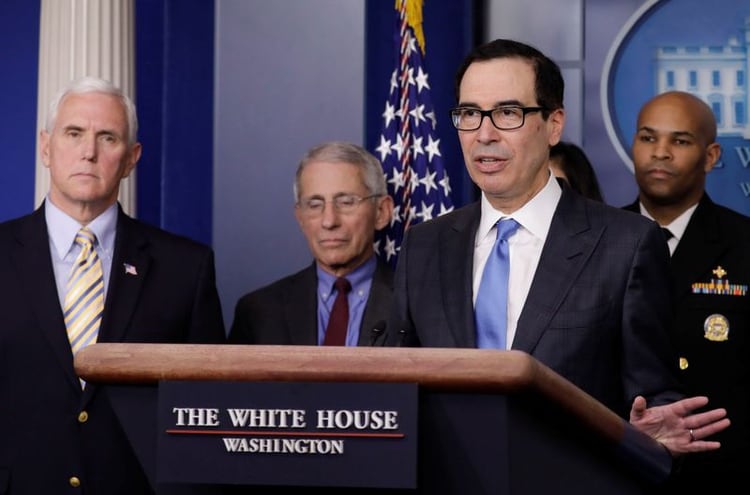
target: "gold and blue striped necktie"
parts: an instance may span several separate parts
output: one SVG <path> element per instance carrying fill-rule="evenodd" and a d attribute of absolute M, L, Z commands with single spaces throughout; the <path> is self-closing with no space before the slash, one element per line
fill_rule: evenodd
<path fill-rule="evenodd" d="M 77 234 L 74 242 L 82 248 L 76 259 L 67 284 L 67 291 L 64 304 L 64 317 L 73 355 L 89 344 L 96 342 L 102 316 L 104 304 L 104 287 L 102 265 L 94 247 L 97 238 L 89 229 L 84 227 Z"/>

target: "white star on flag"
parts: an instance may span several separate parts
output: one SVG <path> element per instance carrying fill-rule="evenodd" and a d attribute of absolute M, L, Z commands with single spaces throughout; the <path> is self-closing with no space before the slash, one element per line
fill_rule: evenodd
<path fill-rule="evenodd" d="M 417 3 L 418 11 L 422 11 L 422 0 L 398 0 L 396 10 L 398 37 L 394 37 L 400 59 L 395 62 L 396 67 L 389 80 L 390 88 L 388 100 L 385 104 L 380 142 L 376 150 L 381 160 L 388 185 L 388 192 L 394 199 L 395 207 L 390 225 L 378 233 L 376 246 L 384 248 L 377 252 L 394 268 L 406 229 L 411 225 L 432 219 L 436 210 L 442 215 L 453 210 L 448 177 L 439 147 L 440 141 L 435 133 L 436 123 L 435 111 L 431 98 L 430 87 L 423 57 L 425 52 L 421 21 L 408 18 L 407 4 Z"/>

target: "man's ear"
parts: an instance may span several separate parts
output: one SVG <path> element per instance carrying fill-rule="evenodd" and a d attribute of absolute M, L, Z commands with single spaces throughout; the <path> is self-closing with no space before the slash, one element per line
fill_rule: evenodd
<path fill-rule="evenodd" d="M 39 135 L 40 139 L 40 148 L 39 146 L 40 155 L 43 165 L 47 168 L 49 168 L 50 160 L 49 156 L 50 136 L 46 130 L 42 130 Z"/>
<path fill-rule="evenodd" d="M 391 196 L 387 195 L 377 198 L 376 215 L 376 220 L 375 224 L 376 230 L 380 230 L 390 223 L 394 207 L 394 202 Z"/>
<path fill-rule="evenodd" d="M 704 169 L 706 173 L 710 172 L 718 162 L 720 158 L 721 154 L 721 147 L 719 143 L 715 142 L 709 145 L 706 149 L 706 162 L 704 166 Z"/>
<path fill-rule="evenodd" d="M 123 174 L 123 178 L 127 177 L 131 174 L 140 158 L 142 153 L 142 145 L 138 142 L 133 145 L 128 154 L 127 159 L 126 157 L 127 162 L 125 170 Z"/>
<path fill-rule="evenodd" d="M 303 220 L 301 212 L 301 209 L 298 204 L 294 204 L 294 212 L 295 218 L 297 221 L 301 229 L 304 231 L 304 229 L 302 229 L 303 225 Z"/>
<path fill-rule="evenodd" d="M 547 124 L 550 130 L 549 139 L 549 145 L 553 146 L 561 140 L 566 117 L 565 112 L 562 107 L 551 112 L 547 120 Z"/>

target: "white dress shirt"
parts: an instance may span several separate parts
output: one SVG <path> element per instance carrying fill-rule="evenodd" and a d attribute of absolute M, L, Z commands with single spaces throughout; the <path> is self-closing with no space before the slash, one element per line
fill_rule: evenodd
<path fill-rule="evenodd" d="M 686 210 L 668 225 L 661 225 L 662 228 L 666 228 L 671 232 L 672 236 L 667 242 L 671 256 L 673 254 L 680 240 L 683 236 L 690 219 L 698 204 L 697 203 Z M 642 203 L 639 202 L 640 213 L 644 216 L 654 221 L 655 220 L 648 212 Z"/>
<path fill-rule="evenodd" d="M 512 343 L 517 327 L 517 323 L 526 300 L 549 230 L 553 216 L 562 193 L 561 189 L 554 176 L 550 175 L 548 182 L 542 190 L 522 207 L 511 215 L 506 215 L 492 207 L 483 192 L 481 200 L 481 217 L 475 240 L 473 264 L 473 304 L 475 302 L 485 264 L 496 239 L 496 222 L 502 218 L 512 218 L 520 224 L 519 228 L 508 240 L 510 263 L 508 292 L 507 323 L 506 342 Z"/>

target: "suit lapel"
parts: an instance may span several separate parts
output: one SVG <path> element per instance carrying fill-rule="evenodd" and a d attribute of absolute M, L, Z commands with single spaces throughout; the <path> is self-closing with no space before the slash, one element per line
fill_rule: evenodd
<path fill-rule="evenodd" d="M 476 202 L 463 209 L 458 211 L 453 223 L 441 233 L 440 244 L 442 248 L 438 250 L 441 257 L 439 261 L 440 269 L 440 280 L 442 301 L 439 301 L 445 311 L 449 327 L 455 340 L 456 347 L 476 347 L 476 335 L 472 295 L 473 291 L 472 284 L 474 242 L 479 223 L 481 211 L 480 203 Z"/>
<path fill-rule="evenodd" d="M 317 345 L 318 341 L 317 314 L 317 297 L 318 293 L 316 267 L 314 263 L 303 271 L 301 277 L 292 284 L 284 297 L 283 310 L 283 317 L 290 344 L 297 345 Z"/>
<path fill-rule="evenodd" d="M 43 205 L 33 213 L 23 225 L 17 237 L 18 242 L 11 254 L 14 266 L 18 267 L 20 286 L 39 324 L 39 329 L 53 350 L 57 360 L 72 386 L 80 390 L 80 384 L 74 370 L 73 359 L 60 304 L 52 264 Z"/>
<path fill-rule="evenodd" d="M 584 199 L 563 188 L 563 193 L 552 220 L 550 228 L 530 290 L 520 316 L 512 348 L 531 353 L 581 271 L 590 257 L 604 231 L 604 227 L 593 229 L 590 224 Z"/>
<path fill-rule="evenodd" d="M 684 234 L 677 247 L 671 259 L 675 297 L 682 298 L 694 282 L 708 282 L 713 276 L 711 271 L 716 268 L 716 261 L 728 247 L 720 232 L 719 222 L 712 202 L 705 194 L 689 221 Z"/>
<path fill-rule="evenodd" d="M 359 331 L 358 346 L 367 346 L 371 345 L 372 330 L 381 322 L 385 322 L 390 313 L 390 305 L 392 297 L 393 287 L 393 275 L 391 270 L 386 264 L 377 259 L 376 269 L 374 274 Z"/>
<path fill-rule="evenodd" d="M 639 200 L 636 200 L 636 201 L 621 208 L 627 211 L 630 211 L 635 213 L 640 214 L 640 205 Z"/>
<path fill-rule="evenodd" d="M 706 193 L 704 194 L 695 210 L 679 243 L 671 258 L 671 268 L 673 280 L 673 294 L 678 300 L 690 292 L 690 288 L 694 282 L 708 282 L 712 277 L 711 271 L 716 267 L 715 263 L 728 248 L 725 238 L 720 231 L 720 223 L 715 209 L 715 205 Z M 639 203 L 637 201 L 623 208 L 640 214 Z"/>
<path fill-rule="evenodd" d="M 121 342 L 125 340 L 125 336 L 138 301 L 144 282 L 148 276 L 151 260 L 148 250 L 149 241 L 136 226 L 133 220 L 120 211 L 118 215 L 117 231 L 105 307 L 98 342 Z"/>

